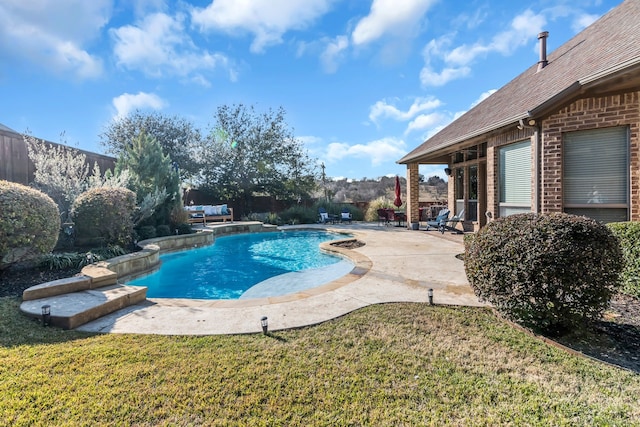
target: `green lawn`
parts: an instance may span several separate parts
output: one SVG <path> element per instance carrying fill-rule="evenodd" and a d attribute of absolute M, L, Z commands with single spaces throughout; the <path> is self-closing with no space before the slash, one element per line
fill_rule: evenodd
<path fill-rule="evenodd" d="M 368 426 L 479 425 L 640 425 L 640 375 L 567 354 L 499 321 L 486 309 L 435 307 L 422 304 L 393 304 L 372 306 L 318 326 L 263 335 L 193 337 L 130 335 L 94 335 L 43 327 L 18 313 L 17 298 L 0 298 L 0 425 L 240 425 L 325 426 L 364 425 Z"/>

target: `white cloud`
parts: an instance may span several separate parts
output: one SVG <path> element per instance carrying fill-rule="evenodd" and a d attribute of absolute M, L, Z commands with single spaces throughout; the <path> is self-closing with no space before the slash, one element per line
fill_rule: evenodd
<path fill-rule="evenodd" d="M 576 33 L 581 31 L 590 25 L 597 20 L 601 16 L 592 14 L 581 14 L 575 18 L 572 23 L 572 30 Z"/>
<path fill-rule="evenodd" d="M 139 92 L 136 94 L 125 93 L 113 99 L 112 103 L 116 110 L 116 118 L 126 117 L 129 113 L 137 109 L 146 109 L 148 108 L 156 110 L 161 109 L 167 105 L 165 101 L 155 94 L 151 93 Z"/>
<path fill-rule="evenodd" d="M 328 163 L 332 163 L 349 158 L 369 159 L 372 166 L 378 166 L 392 159 L 401 158 L 406 152 L 406 143 L 402 140 L 389 137 L 362 144 L 350 145 L 346 143 L 333 142 L 328 145 L 325 154 Z"/>
<path fill-rule="evenodd" d="M 494 89 L 492 89 L 482 93 L 477 100 L 476 100 L 471 104 L 470 108 L 472 108 L 479 104 L 479 103 L 483 101 L 498 90 Z"/>
<path fill-rule="evenodd" d="M 235 72 L 230 65 L 229 59 L 224 54 L 199 51 L 184 30 L 183 20 L 184 16 L 179 14 L 173 17 L 163 13 L 155 13 L 147 16 L 136 25 L 129 25 L 111 30 L 111 35 L 115 41 L 114 52 L 119 65 L 129 69 L 139 69 L 149 76 L 160 77 L 166 74 L 186 77 L 194 73 L 198 74 L 192 78 L 198 83 L 205 86 L 209 84 L 204 75 L 195 73 L 202 70 L 212 71 L 218 68 L 229 69 L 230 80 L 234 79 Z"/>
<path fill-rule="evenodd" d="M 426 63 L 420 73 L 420 80 L 423 86 L 441 86 L 453 80 L 462 78 L 470 74 L 471 70 L 470 65 L 479 57 L 484 57 L 492 53 L 498 53 L 505 56 L 511 54 L 518 48 L 535 39 L 546 24 L 546 19 L 543 14 L 535 14 L 530 10 L 526 10 L 511 21 L 508 29 L 497 34 L 487 43 L 478 42 L 471 45 L 463 44 L 448 51 L 448 47 L 452 44 L 454 35 L 448 35 L 432 40 L 424 47 L 423 54 Z M 443 64 L 439 72 L 432 64 L 436 59 L 442 60 Z"/>
<path fill-rule="evenodd" d="M 318 18 L 326 13 L 335 0 L 303 0 L 299 1 L 289 0 L 213 0 L 206 8 L 193 8 L 191 12 L 192 22 L 203 30 L 218 30 L 234 35 L 245 33 L 253 34 L 254 38 L 250 48 L 252 52 L 258 53 L 264 52 L 265 48 L 282 42 L 282 36 L 288 31 L 305 29 Z"/>
<path fill-rule="evenodd" d="M 402 111 L 394 105 L 389 103 L 385 100 L 376 102 L 370 109 L 369 119 L 375 123 L 381 118 L 390 118 L 399 121 L 406 121 L 411 119 L 424 111 L 432 110 L 442 105 L 438 99 L 432 98 L 416 98 L 407 111 Z"/>
<path fill-rule="evenodd" d="M 471 67 L 451 68 L 445 68 L 438 72 L 435 71 L 427 66 L 425 66 L 421 71 L 419 76 L 422 86 L 442 86 L 453 80 L 455 80 L 467 76 L 471 71 Z"/>
<path fill-rule="evenodd" d="M 403 36 L 411 35 L 418 26 L 424 15 L 429 8 L 434 2 L 434 0 L 373 0 L 369 14 L 358 22 L 352 34 L 352 40 L 355 45 L 362 45 L 370 43 L 379 39 L 386 35 Z"/>
<path fill-rule="evenodd" d="M 315 136 L 299 136 L 295 138 L 300 141 L 306 146 L 310 146 L 322 143 L 323 139 Z"/>
<path fill-rule="evenodd" d="M 499 33 L 492 38 L 491 42 L 487 44 L 477 43 L 471 46 L 465 45 L 460 46 L 448 53 L 445 57 L 445 63 L 461 66 L 465 66 L 474 61 L 476 57 L 485 55 L 489 53 L 496 52 L 504 55 L 508 55 L 512 53 L 518 48 L 536 38 L 546 24 L 546 20 L 543 15 L 538 14 L 534 14 L 531 10 L 527 10 L 522 14 L 515 17 L 512 21 L 509 29 Z"/>
<path fill-rule="evenodd" d="M 422 114 L 418 116 L 408 124 L 407 128 L 405 131 L 405 135 L 415 131 L 424 131 L 435 127 L 441 125 L 447 120 L 448 123 L 449 119 L 445 114 L 438 112 L 428 114 Z"/>
<path fill-rule="evenodd" d="M 344 51 L 348 48 L 349 44 L 348 38 L 345 36 L 337 36 L 334 40 L 329 41 L 323 53 L 321 54 L 320 59 L 326 73 L 335 73 L 338 67 L 338 62 L 344 55 Z"/>
<path fill-rule="evenodd" d="M 24 58 L 38 66 L 54 70 L 59 73 L 70 73 L 82 79 L 99 77 L 104 69 L 100 58 L 89 53 L 84 47 L 100 35 L 100 29 L 110 20 L 112 3 L 108 0 L 85 1 L 81 0 L 40 0 L 36 2 L 20 0 L 3 0 L 0 4 L 0 41 L 0 52 L 5 51 L 16 57 Z"/>

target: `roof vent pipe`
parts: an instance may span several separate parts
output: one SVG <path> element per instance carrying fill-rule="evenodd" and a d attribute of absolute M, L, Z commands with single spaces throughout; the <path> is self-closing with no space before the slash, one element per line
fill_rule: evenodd
<path fill-rule="evenodd" d="M 538 64 L 537 71 L 541 70 L 548 64 L 547 57 L 547 53 L 546 40 L 549 34 L 548 30 L 538 34 L 538 38 L 540 41 L 540 58 Z"/>

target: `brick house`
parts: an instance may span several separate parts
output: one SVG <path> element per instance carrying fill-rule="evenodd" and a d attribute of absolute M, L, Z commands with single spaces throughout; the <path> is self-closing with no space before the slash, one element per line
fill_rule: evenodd
<path fill-rule="evenodd" d="M 520 212 L 565 212 L 588 216 L 604 222 L 640 220 L 640 0 L 626 0 L 547 56 L 545 31 L 539 35 L 540 57 L 538 62 L 398 161 L 407 166 L 407 201 L 408 223 L 418 221 L 418 165 L 423 164 L 446 164 L 449 177 L 449 208 L 454 214 L 464 209 L 465 230 L 476 230 L 487 222 L 488 217 L 497 218 Z"/>

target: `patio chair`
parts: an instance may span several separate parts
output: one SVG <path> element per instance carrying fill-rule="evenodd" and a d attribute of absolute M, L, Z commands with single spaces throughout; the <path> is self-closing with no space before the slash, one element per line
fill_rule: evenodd
<path fill-rule="evenodd" d="M 342 209 L 340 221 L 342 222 L 346 222 L 351 223 L 352 217 L 352 215 L 346 207 Z"/>
<path fill-rule="evenodd" d="M 325 208 L 321 207 L 319 209 L 319 221 L 317 222 L 324 224 L 331 222 L 332 220 Z"/>
<path fill-rule="evenodd" d="M 450 212 L 449 209 L 442 209 L 438 214 L 435 219 L 427 221 L 427 226 L 426 231 L 429 231 L 430 228 L 434 228 L 444 233 L 444 227 L 449 217 Z"/>
<path fill-rule="evenodd" d="M 462 223 L 464 220 L 464 208 L 458 214 L 449 219 L 445 221 L 440 231 L 443 233 L 447 230 L 451 231 L 458 234 L 464 234 L 464 228 L 461 230 L 457 228 L 458 223 Z"/>
<path fill-rule="evenodd" d="M 390 223 L 389 209 L 382 208 L 377 210 L 378 218 L 378 223 L 384 225 L 389 225 Z"/>

